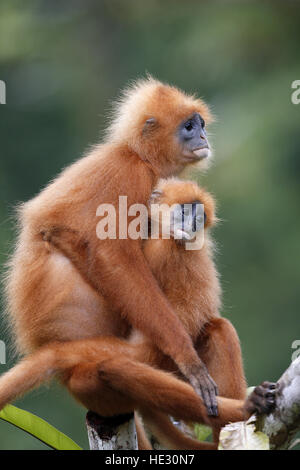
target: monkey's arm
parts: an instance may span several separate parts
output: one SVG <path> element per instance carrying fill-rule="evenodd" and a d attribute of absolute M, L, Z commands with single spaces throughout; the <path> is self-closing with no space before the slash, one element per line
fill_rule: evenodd
<path fill-rule="evenodd" d="M 173 359 L 182 373 L 189 381 L 196 391 L 203 399 L 209 415 L 217 415 L 217 386 L 209 374 L 205 365 L 196 353 L 191 339 L 160 289 L 148 266 L 141 249 L 137 242 L 126 240 L 126 246 L 116 239 L 113 245 L 105 245 L 105 241 L 101 241 L 101 250 L 100 254 L 75 231 L 69 229 L 56 227 L 43 231 L 43 239 L 64 253 L 74 264 L 85 279 L 91 285 L 102 295 L 107 298 L 114 309 L 126 317 L 132 326 L 142 331 L 162 351 Z"/>
<path fill-rule="evenodd" d="M 217 415 L 217 403 L 216 399 L 217 389 L 216 385 L 209 375 L 205 365 L 197 354 L 190 338 L 179 319 L 174 313 L 167 300 L 161 291 L 148 266 L 142 252 L 138 253 L 134 252 L 133 256 L 124 261 L 124 268 L 119 268 L 112 272 L 105 273 L 104 280 L 110 275 L 112 280 L 102 283 L 100 288 L 113 303 L 116 309 L 124 315 L 134 327 L 140 330 L 155 343 L 158 348 L 173 359 L 183 374 L 189 381 L 196 391 L 203 399 L 209 415 Z"/>

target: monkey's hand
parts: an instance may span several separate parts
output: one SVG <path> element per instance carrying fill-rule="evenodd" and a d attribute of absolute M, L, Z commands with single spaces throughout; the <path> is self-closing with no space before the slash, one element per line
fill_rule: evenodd
<path fill-rule="evenodd" d="M 185 372 L 185 375 L 193 387 L 195 391 L 202 399 L 205 405 L 209 416 L 218 416 L 218 410 L 217 401 L 216 397 L 218 393 L 218 389 L 216 384 L 212 378 L 209 374 L 205 365 L 202 361 L 198 364 L 192 366 L 189 370 Z"/>
<path fill-rule="evenodd" d="M 72 261 L 76 264 L 88 264 L 88 260 L 89 252 L 88 242 L 80 236 L 79 232 L 68 227 L 60 226 L 51 226 L 53 227 L 44 228 L 40 230 L 40 234 L 43 240 L 60 251 Z"/>
<path fill-rule="evenodd" d="M 75 239 L 77 242 L 79 237 L 78 232 L 78 231 L 65 226 L 52 226 L 44 227 L 40 229 L 40 234 L 43 240 L 53 244 L 54 246 L 60 244 L 62 240 L 66 239 L 67 236 L 68 241 L 72 233 L 72 239 Z"/>
<path fill-rule="evenodd" d="M 276 404 L 276 395 L 278 387 L 278 384 L 265 381 L 260 385 L 256 387 L 246 400 L 245 405 L 245 410 L 250 414 L 256 413 L 259 414 L 268 414 L 275 408 Z"/>

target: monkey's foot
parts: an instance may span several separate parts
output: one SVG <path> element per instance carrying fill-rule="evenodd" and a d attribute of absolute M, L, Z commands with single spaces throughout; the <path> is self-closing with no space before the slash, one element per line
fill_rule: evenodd
<path fill-rule="evenodd" d="M 278 384 L 265 381 L 260 385 L 255 388 L 246 401 L 245 408 L 250 414 L 254 413 L 261 414 L 269 414 L 275 408 L 276 404 L 276 395 L 278 388 Z"/>

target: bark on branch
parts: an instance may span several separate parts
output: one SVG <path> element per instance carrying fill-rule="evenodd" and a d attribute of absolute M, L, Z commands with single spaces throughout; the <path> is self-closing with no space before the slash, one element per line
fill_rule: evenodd
<path fill-rule="evenodd" d="M 137 438 L 134 419 L 134 414 L 120 415 L 109 418 L 102 417 L 90 411 L 86 415 L 86 422 L 90 447 L 90 450 L 137 450 Z"/>
<path fill-rule="evenodd" d="M 274 412 L 257 420 L 257 428 L 266 434 L 269 438 L 271 449 L 288 449 L 294 436 L 300 429 L 300 357 L 298 357 L 284 373 L 278 382 L 279 384 L 279 389 L 276 401 L 276 407 Z"/>
<path fill-rule="evenodd" d="M 300 356 L 291 363 L 291 364 L 281 377 L 278 382 L 279 387 L 276 399 L 276 407 L 274 411 L 267 416 L 261 416 L 256 419 L 250 418 L 249 422 L 234 423 L 226 426 L 222 429 L 220 437 L 220 447 L 225 450 L 236 450 L 255 449 L 259 448 L 263 449 L 280 450 L 289 449 L 293 438 L 300 429 Z M 255 426 L 252 422 L 255 421 Z"/>

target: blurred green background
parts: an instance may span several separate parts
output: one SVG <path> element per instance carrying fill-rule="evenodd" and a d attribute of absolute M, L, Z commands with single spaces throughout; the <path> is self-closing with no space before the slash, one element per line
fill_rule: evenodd
<path fill-rule="evenodd" d="M 80 157 L 89 144 L 96 142 L 100 137 L 109 103 L 129 80 L 142 76 L 148 71 L 158 78 L 174 84 L 189 92 L 196 92 L 210 103 L 218 119 L 211 129 L 211 138 L 215 151 L 215 164 L 206 175 L 196 175 L 198 181 L 216 194 L 221 222 L 215 232 L 218 247 L 217 262 L 221 273 L 224 292 L 224 313 L 236 326 L 241 340 L 248 383 L 254 385 L 266 379 L 275 381 L 291 362 L 292 342 L 300 339 L 299 316 L 300 293 L 299 284 L 299 233 L 300 107 L 291 103 L 291 83 L 300 78 L 300 5 L 298 1 L 242 1 L 100 0 L 45 1 L 41 0 L 2 0 L 0 6 L 0 78 L 7 84 L 7 105 L 0 105 L 0 262 L 4 263 L 11 248 L 14 236 L 14 225 L 11 218 L 14 205 L 33 196 L 66 165 Z M 36 413 L 61 429 L 86 449 L 87 441 L 84 423 L 85 412 L 58 386 L 36 390 L 17 402 L 19 406 Z M 0 421 L 0 449 L 40 449 L 46 447 L 6 423 Z M 15 359 L 8 349 L 7 366 L 0 365 L 0 374 L 13 364 Z M 0 339 L 7 341 L 7 335 L 1 322 Z"/>

